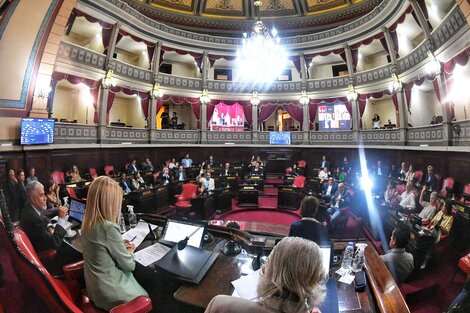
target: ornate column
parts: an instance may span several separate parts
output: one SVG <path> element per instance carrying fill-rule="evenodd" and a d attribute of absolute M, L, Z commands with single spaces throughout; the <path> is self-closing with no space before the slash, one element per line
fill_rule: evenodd
<path fill-rule="evenodd" d="M 436 77 L 438 85 L 440 96 L 442 102 L 441 105 L 443 120 L 443 145 L 451 146 L 453 142 L 454 132 L 453 133 L 452 122 L 453 116 L 451 116 L 451 111 L 449 105 L 449 101 L 444 101 L 447 97 L 448 92 L 447 83 L 444 73 L 443 74 L 441 70 Z"/>
<path fill-rule="evenodd" d="M 201 128 L 201 143 L 207 143 L 207 103 L 203 102 L 201 102 L 200 112 L 201 116 L 200 120 Z"/>
<path fill-rule="evenodd" d="M 307 69 L 307 65 L 306 65 L 304 53 L 303 52 L 299 54 L 301 71 L 301 76 L 302 90 L 306 90 L 307 86 L 307 80 L 308 76 Z"/>
<path fill-rule="evenodd" d="M 156 44 L 152 58 L 151 66 L 151 70 L 153 73 L 155 78 L 159 73 L 160 61 L 161 51 L 161 47 L 162 45 L 160 41 L 157 41 Z"/>
<path fill-rule="evenodd" d="M 301 94 L 301 96 L 299 102 L 302 106 L 303 114 L 302 126 L 303 138 L 302 143 L 304 144 L 308 144 L 309 142 L 309 128 L 310 124 L 309 107 L 310 99 L 305 90 L 303 90 Z"/>
<path fill-rule="evenodd" d="M 98 143 L 106 143 L 106 139 L 107 139 L 106 135 L 107 117 L 107 105 L 109 93 L 109 88 L 105 86 L 101 82 L 101 89 L 99 94 L 98 111 L 98 132 L 97 137 Z"/>
<path fill-rule="evenodd" d="M 210 63 L 208 59 L 208 52 L 206 51 L 203 52 L 202 65 L 202 80 L 203 88 L 206 89 L 207 89 L 207 85 L 208 75 L 210 67 Z"/>
<path fill-rule="evenodd" d="M 399 88 L 399 89 L 396 93 L 398 103 L 399 113 L 399 121 L 400 125 L 399 129 L 400 133 L 400 144 L 402 145 L 406 145 L 407 139 L 408 116 L 408 110 L 404 95 L 404 92 L 402 88 Z"/>
<path fill-rule="evenodd" d="M 416 0 L 409 0 L 415 14 L 418 20 L 419 25 L 423 31 L 425 38 L 427 42 L 428 50 L 433 50 L 433 44 L 430 30 L 428 22 L 425 17 L 421 8 L 417 2 Z"/>
<path fill-rule="evenodd" d="M 388 48 L 388 52 L 390 56 L 391 60 L 391 63 L 395 66 L 396 66 L 397 60 L 397 56 L 395 47 L 390 33 L 388 28 L 384 27 L 383 26 L 382 30 L 384 34 L 385 40 Z"/>
<path fill-rule="evenodd" d="M 256 91 L 255 90 L 252 94 L 252 98 L 250 100 L 251 106 L 252 104 L 252 143 L 258 143 L 259 138 L 258 133 L 259 129 L 258 112 L 258 106 L 260 102 L 260 100 Z"/>
<path fill-rule="evenodd" d="M 121 24 L 116 22 L 113 26 L 109 44 L 108 45 L 107 53 L 106 57 L 105 70 L 112 69 L 114 70 L 113 57 L 114 51 L 115 53 L 115 48 L 118 34 Z"/>

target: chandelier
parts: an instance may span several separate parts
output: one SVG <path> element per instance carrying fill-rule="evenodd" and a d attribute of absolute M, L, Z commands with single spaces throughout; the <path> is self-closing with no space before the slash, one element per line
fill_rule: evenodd
<path fill-rule="evenodd" d="M 240 77 L 240 81 L 256 83 L 271 83 L 281 75 L 286 66 L 287 60 L 287 54 L 280 43 L 280 39 L 277 35 L 277 29 L 273 28 L 270 33 L 264 23 L 258 19 L 253 26 L 249 38 L 247 33 L 243 33 L 243 37 L 242 44 L 237 53 L 238 73 Z M 261 1 L 255 1 L 254 4 L 258 9 L 261 4 Z"/>

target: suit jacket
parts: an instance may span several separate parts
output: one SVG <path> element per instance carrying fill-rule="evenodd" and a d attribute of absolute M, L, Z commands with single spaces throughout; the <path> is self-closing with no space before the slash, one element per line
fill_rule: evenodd
<path fill-rule="evenodd" d="M 261 168 L 255 169 L 257 168 L 253 168 L 251 171 L 251 175 L 254 176 L 263 176 L 263 170 Z"/>
<path fill-rule="evenodd" d="M 394 278 L 397 283 L 400 284 L 405 281 L 414 269 L 414 260 L 413 255 L 405 251 L 404 247 L 400 249 L 396 248 L 397 249 L 392 249 L 386 254 L 381 256 L 382 260 Z"/>
<path fill-rule="evenodd" d="M 438 182 L 436 177 L 434 174 L 430 176 L 426 173 L 423 178 L 422 180 L 422 184 L 428 184 L 433 190 L 437 190 L 438 186 Z"/>
<path fill-rule="evenodd" d="M 141 167 L 142 171 L 146 172 L 147 171 L 153 171 L 154 169 L 153 164 L 148 164 L 145 162 L 144 161 L 141 165 Z"/>
<path fill-rule="evenodd" d="M 337 184 L 335 183 L 333 183 L 330 194 L 330 196 L 333 196 L 337 191 Z M 322 195 L 326 195 L 328 188 L 328 184 L 324 184 L 322 190 Z"/>
<path fill-rule="evenodd" d="M 234 170 L 231 168 L 230 167 L 227 171 L 224 167 L 222 170 L 221 168 L 221 176 L 232 176 L 236 174 L 235 170 Z"/>
<path fill-rule="evenodd" d="M 330 169 L 330 161 L 327 161 L 327 159 L 323 165 L 323 161 L 320 161 L 318 164 L 319 167 L 321 168 L 328 167 L 326 168 Z"/>
<path fill-rule="evenodd" d="M 119 180 L 119 184 L 125 193 L 127 191 L 132 191 L 132 186 L 131 182 L 127 181 L 129 180 L 122 181 L 124 180 Z M 127 190 L 128 189 L 130 190 Z"/>
<path fill-rule="evenodd" d="M 172 183 L 172 179 L 170 173 L 168 173 L 168 176 L 164 176 L 163 172 L 158 178 L 159 178 L 159 181 L 161 185 L 167 185 L 171 183 Z"/>
<path fill-rule="evenodd" d="M 349 206 L 350 196 L 348 191 L 346 189 L 341 195 L 340 190 L 336 190 L 338 191 L 331 197 L 331 204 L 334 205 L 335 205 L 337 200 L 339 196 L 341 196 L 341 200 L 339 204 L 339 206 L 340 208 Z"/>
<path fill-rule="evenodd" d="M 129 164 L 128 171 L 130 174 L 134 174 L 134 173 L 138 172 L 138 168 L 136 164 L 135 165 L 133 164 Z"/>
<path fill-rule="evenodd" d="M 30 203 L 26 203 L 22 211 L 20 222 L 21 227 L 27 235 L 36 251 L 39 252 L 49 249 L 58 250 L 66 234 L 66 230 L 58 224 L 56 224 L 54 232 L 51 234 L 48 230 L 47 224 L 51 221 L 48 217 L 40 215 L 37 212 Z"/>
<path fill-rule="evenodd" d="M 187 177 L 185 172 L 184 171 L 181 173 L 183 178 L 183 180 L 180 180 L 180 173 L 178 170 L 176 173 L 176 181 L 186 181 Z"/>
<path fill-rule="evenodd" d="M 290 227 L 289 236 L 300 237 L 313 241 L 319 245 L 329 242 L 329 236 L 327 228 L 319 222 L 311 219 L 303 219 L 292 223 Z"/>
<path fill-rule="evenodd" d="M 223 295 L 218 295 L 211 300 L 204 313 L 278 313 L 282 312 L 289 313 L 303 313 L 307 312 L 306 307 L 302 306 L 299 310 L 295 303 L 277 298 L 269 299 L 263 304 L 245 299 Z"/>

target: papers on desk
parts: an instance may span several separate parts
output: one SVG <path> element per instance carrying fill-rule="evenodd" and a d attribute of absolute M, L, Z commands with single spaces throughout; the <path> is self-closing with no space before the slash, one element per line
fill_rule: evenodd
<path fill-rule="evenodd" d="M 137 247 L 142 243 L 149 232 L 149 228 L 147 222 L 140 220 L 136 226 L 135 228 L 131 229 L 123 234 L 122 236 L 123 240 L 127 240 L 130 241 Z M 157 227 L 156 225 L 150 224 L 152 231 L 156 229 Z"/>
<path fill-rule="evenodd" d="M 237 296 L 244 299 L 255 301 L 258 297 L 257 290 L 260 274 L 260 269 L 248 275 L 243 276 L 236 280 L 231 283 L 235 288 L 234 292 L 233 292 L 232 296 Z"/>
<path fill-rule="evenodd" d="M 338 281 L 343 283 L 350 284 L 354 281 L 355 277 L 355 275 L 351 275 L 349 269 L 339 268 L 335 273 L 341 276 L 339 280 Z"/>
<path fill-rule="evenodd" d="M 142 250 L 135 252 L 134 256 L 135 260 L 144 266 L 148 266 L 153 263 L 161 259 L 170 249 L 170 248 L 159 243 L 150 246 Z"/>

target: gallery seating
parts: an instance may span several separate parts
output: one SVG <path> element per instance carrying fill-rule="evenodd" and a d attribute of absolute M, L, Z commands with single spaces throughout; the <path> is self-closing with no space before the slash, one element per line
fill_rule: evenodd
<path fill-rule="evenodd" d="M 51 173 L 51 177 L 55 184 L 64 184 L 64 173 L 61 171 L 55 170 Z"/>

